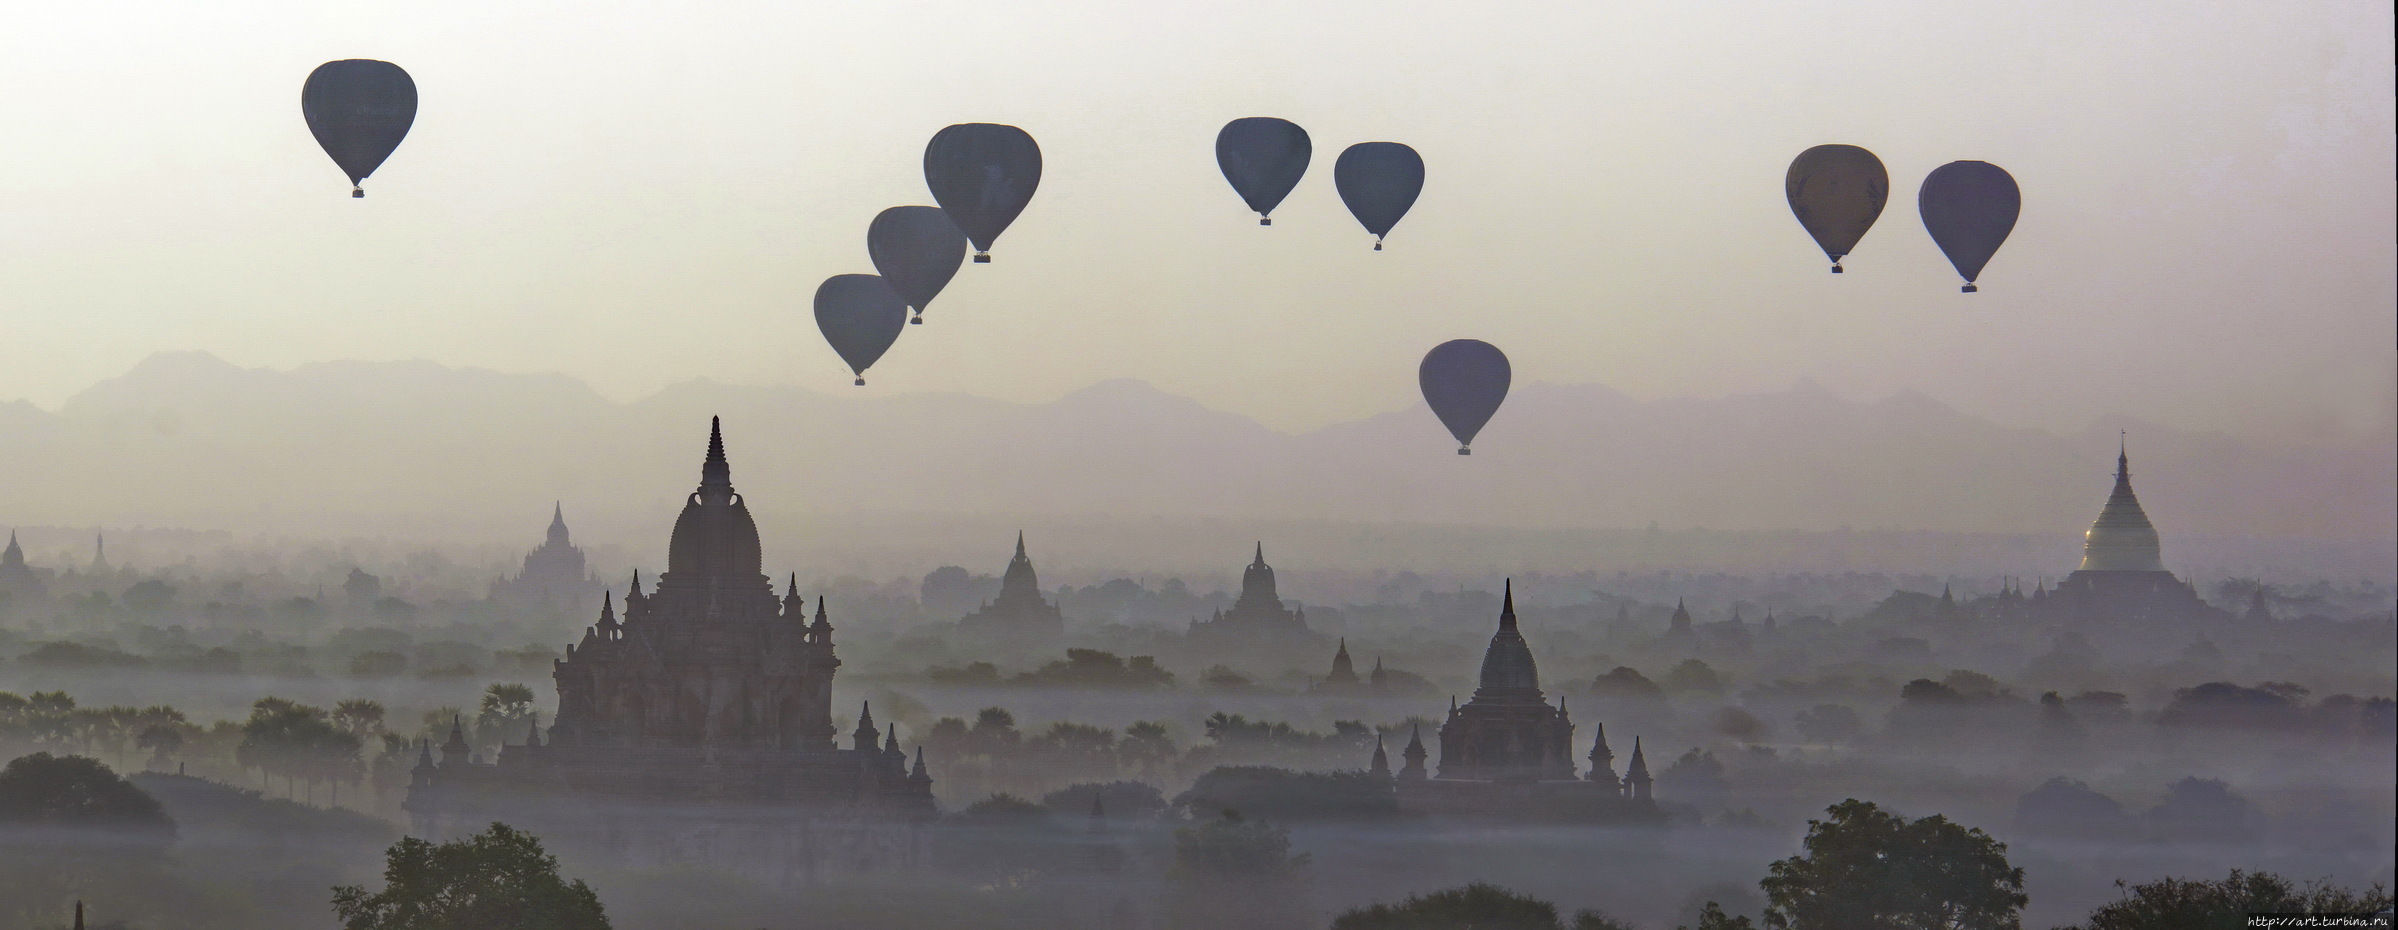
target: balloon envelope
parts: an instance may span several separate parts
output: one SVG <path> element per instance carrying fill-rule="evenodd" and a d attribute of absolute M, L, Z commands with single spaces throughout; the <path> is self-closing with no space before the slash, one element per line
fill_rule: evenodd
<path fill-rule="evenodd" d="M 1786 197 L 1794 215 L 1832 261 L 1835 273 L 1840 270 L 1840 261 L 1870 229 L 1886 205 L 1889 186 L 1887 173 L 1880 159 L 1866 149 L 1852 145 L 1830 144 L 1815 146 L 1801 153 L 1790 165 L 1786 175 Z"/>
<path fill-rule="evenodd" d="M 1270 117 L 1251 117 L 1232 120 L 1220 130 L 1216 143 L 1216 154 L 1222 173 L 1250 208 L 1261 215 L 1261 225 L 1270 225 L 1269 213 L 1292 191 L 1303 176 L 1312 156 L 1312 143 L 1304 129 L 1289 121 Z"/>
<path fill-rule="evenodd" d="M 1424 165 L 1419 155 L 1409 146 L 1392 142 L 1367 142 L 1350 146 L 1336 160 L 1334 179 L 1339 195 L 1359 222 L 1377 237 L 1376 249 L 1380 249 L 1380 241 L 1408 211 L 1419 195 L 1424 181 Z"/>
<path fill-rule="evenodd" d="M 302 104 L 306 122 L 319 144 L 356 186 L 392 154 L 410 129 L 417 107 L 417 92 L 411 77 L 396 64 L 375 60 L 355 59 L 326 62 L 315 69 L 304 84 Z"/>
<path fill-rule="evenodd" d="M 1439 344 L 1426 354 L 1419 367 L 1419 383 L 1424 399 L 1461 445 L 1460 454 L 1469 454 L 1470 442 L 1496 411 L 1508 392 L 1512 371 L 1506 356 L 1496 347 L 1478 340 L 1460 339 Z"/>
<path fill-rule="evenodd" d="M 825 338 L 863 384 L 862 373 L 882 356 L 905 328 L 907 316 L 905 300 L 879 275 L 844 274 L 825 279 L 814 296 L 814 314 Z"/>
<path fill-rule="evenodd" d="M 987 262 L 992 243 L 1025 209 L 1038 186 L 1043 163 L 1037 143 L 1022 129 L 1006 124 L 968 123 L 945 127 L 928 144 L 924 158 L 925 178 L 936 201 L 978 250 L 976 262 Z"/>
<path fill-rule="evenodd" d="M 941 208 L 930 206 L 902 206 L 885 209 L 873 219 L 867 235 L 870 259 L 887 284 L 920 314 L 933 298 L 939 294 L 964 262 L 969 242 Z"/>
<path fill-rule="evenodd" d="M 1957 161 L 1938 167 L 1926 178 L 1919 192 L 1919 210 L 1927 231 L 1966 282 L 1964 292 L 1975 292 L 1978 274 L 2011 233 L 2020 213 L 2021 195 L 2014 178 L 1998 166 L 1982 161 Z"/>

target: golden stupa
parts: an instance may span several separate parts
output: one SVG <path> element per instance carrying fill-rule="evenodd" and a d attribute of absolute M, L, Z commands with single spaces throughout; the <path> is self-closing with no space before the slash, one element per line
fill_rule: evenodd
<path fill-rule="evenodd" d="M 2140 504 L 2130 483 L 2127 451 L 2119 450 L 2118 467 L 2114 488 L 2100 515 L 2086 534 L 2084 557 L 2079 567 L 2079 571 L 2113 571 L 2158 572 L 2165 570 L 2161 561 L 2159 536 Z"/>

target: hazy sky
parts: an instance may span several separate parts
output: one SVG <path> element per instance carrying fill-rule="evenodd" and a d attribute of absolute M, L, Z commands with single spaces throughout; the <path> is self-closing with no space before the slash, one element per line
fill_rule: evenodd
<path fill-rule="evenodd" d="M 0 44 L 0 391 L 49 406 L 158 349 L 206 349 L 245 366 L 414 357 L 514 371 L 566 371 L 621 399 L 695 377 L 852 391 L 807 309 L 818 280 L 868 270 L 862 232 L 881 207 L 929 201 L 919 171 L 924 140 L 949 122 L 1015 122 L 1039 138 L 1048 167 L 1037 198 L 983 267 L 970 265 L 879 365 L 864 392 L 950 390 L 1029 401 L 1125 375 L 1293 430 L 1412 404 L 1415 362 L 1436 341 L 1472 335 L 1505 348 L 1522 380 L 1606 383 L 1644 398 L 1754 390 L 1810 377 L 1852 396 L 1913 389 L 2008 423 L 2074 430 L 2105 411 L 2265 437 L 2349 443 L 2387 440 L 2394 420 L 2392 20 L 2386 3 L 1825 2 L 955 2 L 98 2 L 15 7 Z M 298 89 L 312 66 L 341 57 L 388 58 L 412 72 L 423 100 L 413 133 L 355 201 L 300 119 Z M 1893 202 L 1838 278 L 1787 212 L 1780 183 L 1790 157 L 1824 141 L 1866 145 L 1892 169 Z M 1925 172 L 1956 158 L 1997 162 L 2025 189 L 2024 218 L 1970 297 L 1920 227 L 1913 196 Z M 1228 118 L 1285 116 L 1312 132 L 1318 158 L 1271 228 L 1259 228 L 1213 166 L 1212 137 Z M 1348 143 L 1409 142 L 1429 163 L 1426 193 L 1380 254 L 1338 203 L 1328 169 Z"/>

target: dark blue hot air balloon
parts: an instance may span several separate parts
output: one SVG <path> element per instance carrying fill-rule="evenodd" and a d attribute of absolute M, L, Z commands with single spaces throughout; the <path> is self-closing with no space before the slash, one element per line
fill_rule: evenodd
<path fill-rule="evenodd" d="M 825 338 L 857 377 L 856 385 L 865 385 L 862 372 L 878 361 L 905 328 L 907 317 L 906 301 L 879 275 L 843 274 L 830 277 L 821 284 L 814 297 L 814 315 Z"/>
<path fill-rule="evenodd" d="M 418 102 L 416 88 L 411 77 L 396 64 L 377 60 L 355 59 L 328 62 L 317 67 L 303 84 L 303 114 L 313 136 L 353 183 L 353 197 L 364 197 L 361 182 L 375 171 L 404 139 L 412 125 Z"/>
<path fill-rule="evenodd" d="M 1421 192 L 1425 175 L 1423 160 L 1410 146 L 1394 142 L 1368 142 L 1349 146 L 1336 161 L 1334 179 L 1339 194 L 1352 213 L 1365 228 L 1376 236 L 1375 250 L 1382 250 L 1382 238 L 1404 217 Z"/>
<path fill-rule="evenodd" d="M 1939 167 L 1926 178 L 1919 192 L 1919 209 L 1927 231 L 1965 281 L 1962 293 L 1978 292 L 1977 276 L 2010 234 L 2022 208 L 2020 190 L 2011 175 L 1996 165 L 1979 161 L 1955 161 Z"/>
<path fill-rule="evenodd" d="M 873 219 L 868 232 L 868 256 L 886 282 L 917 312 L 910 323 L 922 323 L 921 314 L 932 299 L 938 295 L 962 265 L 969 242 L 941 208 L 929 206 L 902 206 L 885 209 Z"/>
<path fill-rule="evenodd" d="M 1806 149 L 1791 163 L 1786 174 L 1786 197 L 1794 215 L 1832 262 L 1832 273 L 1843 273 L 1841 261 L 1873 225 L 1886 204 L 1889 188 L 1888 175 L 1879 158 L 1866 149 L 1851 145 L 1827 144 Z"/>
<path fill-rule="evenodd" d="M 1037 143 L 1021 128 L 1004 124 L 971 123 L 947 126 L 929 142 L 924 155 L 924 173 L 934 199 L 976 247 L 975 262 L 987 264 L 992 243 L 1025 209 L 1039 184 L 1043 161 Z"/>
<path fill-rule="evenodd" d="M 1440 344 L 1426 354 L 1419 367 L 1419 384 L 1426 402 L 1461 445 L 1458 455 L 1471 455 L 1470 442 L 1502 404 L 1511 382 L 1511 367 L 1505 355 L 1493 345 L 1474 339 L 1459 339 Z"/>
<path fill-rule="evenodd" d="M 1260 217 L 1259 226 L 1271 225 L 1270 212 L 1286 198 L 1303 176 L 1312 156 L 1312 142 L 1304 129 L 1289 121 L 1270 117 L 1249 117 L 1230 121 L 1220 131 L 1216 141 L 1216 151 L 1220 169 L 1233 188 Z"/>

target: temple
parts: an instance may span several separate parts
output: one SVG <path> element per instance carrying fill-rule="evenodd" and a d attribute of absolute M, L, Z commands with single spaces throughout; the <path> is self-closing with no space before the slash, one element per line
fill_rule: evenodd
<path fill-rule="evenodd" d="M 636 574 L 619 619 L 612 596 L 604 599 L 599 618 L 554 666 L 559 711 L 545 741 L 537 726 L 486 762 L 455 725 L 436 762 L 430 746 L 422 747 L 405 802 L 416 835 L 435 839 L 470 834 L 502 818 L 570 848 L 595 849 L 633 862 L 710 863 L 785 881 L 806 881 L 826 870 L 878 870 L 913 863 L 919 855 L 915 824 L 937 813 L 920 751 L 911 766 L 894 728 L 878 729 L 866 707 L 846 749 L 837 746 L 832 700 L 836 658 L 831 625 L 820 599 L 811 618 L 794 580 L 780 598 L 763 572 L 758 532 L 742 497 L 732 486 L 720 431 L 713 424 L 701 482 L 688 498 L 670 537 L 667 569 L 645 594 Z"/>
<path fill-rule="evenodd" d="M 1285 607 L 1277 594 L 1274 570 L 1264 561 L 1260 541 L 1253 561 L 1244 570 L 1241 592 L 1229 610 L 1217 610 L 1209 620 L 1191 622 L 1188 636 L 1200 640 L 1223 637 L 1298 636 L 1310 635 L 1303 607 L 1296 609 Z"/>
<path fill-rule="evenodd" d="M 1441 753 L 1435 770 L 1428 773 L 1423 763 L 1428 754 L 1417 731 L 1401 754 L 1406 763 L 1394 779 L 1403 808 L 1436 813 L 1648 823 L 1661 817 L 1651 795 L 1645 759 L 1637 740 L 1627 776 L 1615 778 L 1603 728 L 1597 726 L 1587 777 L 1577 769 L 1573 747 L 1574 728 L 1562 699 L 1552 708 L 1540 688 L 1536 663 L 1518 624 L 1509 581 L 1498 626 L 1484 654 L 1477 690 L 1463 707 L 1453 703 L 1437 737 Z"/>
<path fill-rule="evenodd" d="M 2133 491 L 2126 449 L 2120 449 L 2113 489 L 2096 521 L 2086 534 L 2083 558 L 2078 568 L 2054 589 L 2035 596 L 2045 612 L 2063 619 L 2140 621 L 2196 619 L 2215 609 L 2205 604 L 2191 585 L 2178 579 L 2162 563 L 2160 538 Z"/>
<path fill-rule="evenodd" d="M 28 566 L 15 533 L 12 529 L 6 548 L 0 551 L 0 595 L 15 597 L 40 597 L 44 592 L 45 586 L 39 574 Z"/>
<path fill-rule="evenodd" d="M 1063 638 L 1064 625 L 1060 608 L 1046 600 L 1041 593 L 1035 570 L 1027 554 L 1024 537 L 1020 530 L 1014 553 L 1002 577 L 1001 589 L 997 597 L 961 619 L 959 631 L 962 636 L 987 641 L 1055 641 Z"/>
<path fill-rule="evenodd" d="M 586 572 L 584 550 L 572 544 L 563 516 L 562 503 L 554 503 L 553 517 L 543 544 L 527 554 L 518 575 L 497 580 L 491 587 L 491 598 L 515 607 L 565 611 L 587 609 L 587 598 L 601 590 L 600 581 Z"/>

